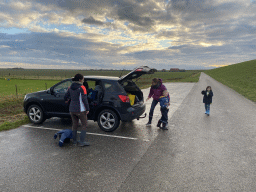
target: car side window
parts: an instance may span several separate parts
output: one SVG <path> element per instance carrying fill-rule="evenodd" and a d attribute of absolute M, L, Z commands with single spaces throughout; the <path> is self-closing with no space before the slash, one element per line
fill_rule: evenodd
<path fill-rule="evenodd" d="M 107 92 L 119 92 L 120 91 L 120 87 L 115 83 L 111 82 L 104 82 L 103 85 L 106 93 Z"/>
<path fill-rule="evenodd" d="M 66 81 L 58 85 L 54 88 L 54 93 L 66 93 L 67 89 L 71 86 L 72 82 L 73 81 L 70 80 Z"/>
<path fill-rule="evenodd" d="M 94 91 L 96 82 L 95 80 L 86 80 L 87 84 L 89 89 L 93 89 Z"/>

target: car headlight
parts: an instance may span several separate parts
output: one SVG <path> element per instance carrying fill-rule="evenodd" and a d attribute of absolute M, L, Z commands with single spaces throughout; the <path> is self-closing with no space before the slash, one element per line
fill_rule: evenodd
<path fill-rule="evenodd" d="M 27 100 L 27 95 L 24 96 L 24 101 Z"/>

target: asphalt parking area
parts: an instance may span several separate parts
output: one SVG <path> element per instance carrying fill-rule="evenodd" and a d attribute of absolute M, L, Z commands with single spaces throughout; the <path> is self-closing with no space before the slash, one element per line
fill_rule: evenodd
<path fill-rule="evenodd" d="M 1 134 L 1 139 L 5 146 L 1 145 L 1 160 L 3 163 L 1 166 L 1 176 L 0 187 L 1 191 L 59 191 L 81 190 L 88 189 L 88 191 L 113 191 L 118 187 L 137 163 L 148 148 L 151 142 L 137 139 L 132 139 L 128 137 L 113 137 L 91 134 L 87 137 L 91 144 L 89 147 L 76 147 L 71 144 L 67 144 L 61 148 L 58 145 L 58 141 L 53 139 L 53 136 L 56 131 L 51 129 L 41 129 L 25 126 L 16 130 L 12 130 Z"/>
<path fill-rule="evenodd" d="M 158 118 L 160 118 L 159 104 L 156 108 L 152 126 L 146 128 L 147 118 L 125 123 L 121 123 L 119 128 L 113 132 L 105 132 L 101 131 L 96 122 L 88 121 L 87 132 L 87 139 L 92 145 L 88 147 L 76 147 L 71 144 L 67 144 L 62 148 L 58 146 L 58 140 L 53 138 L 54 134 L 58 131 L 64 129 L 71 129 L 72 124 L 70 120 L 57 118 L 48 119 L 41 125 L 28 124 L 14 130 L 6 131 L 0 133 L 0 156 L 2 164 L 0 166 L 0 191 L 116 191 L 141 159 L 158 134 L 164 134 L 164 131 L 157 128 L 156 125 Z M 171 97 L 171 105 L 169 113 L 169 120 L 192 88 L 194 84 L 190 83 L 172 83 L 166 85 Z M 149 89 L 142 90 L 145 98 L 150 90 Z M 148 113 L 152 99 L 146 103 Z M 168 126 L 172 126 L 170 121 Z"/>

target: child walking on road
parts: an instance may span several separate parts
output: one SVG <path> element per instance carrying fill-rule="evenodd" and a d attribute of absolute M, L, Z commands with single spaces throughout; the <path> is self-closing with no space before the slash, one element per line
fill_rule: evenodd
<path fill-rule="evenodd" d="M 204 90 L 200 93 L 204 95 L 203 99 L 203 103 L 205 103 L 205 115 L 206 113 L 209 117 L 210 113 L 210 104 L 212 103 L 212 99 L 213 93 L 211 87 L 212 86 L 207 86 L 206 90 Z"/>
<path fill-rule="evenodd" d="M 163 91 L 163 96 L 160 96 L 159 100 L 160 104 L 160 108 L 162 117 L 161 118 L 158 122 L 157 127 L 159 127 L 159 128 L 164 130 L 168 130 L 167 126 L 168 124 L 168 113 L 169 109 L 168 108 L 170 104 L 169 105 L 170 99 L 170 98 L 169 94 L 167 90 Z M 162 128 L 161 125 L 161 124 L 163 124 Z"/>

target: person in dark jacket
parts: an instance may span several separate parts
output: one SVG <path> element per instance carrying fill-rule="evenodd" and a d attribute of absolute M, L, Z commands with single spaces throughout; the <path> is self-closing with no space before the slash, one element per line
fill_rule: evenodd
<path fill-rule="evenodd" d="M 200 93 L 204 95 L 203 100 L 204 105 L 205 103 L 205 115 L 206 113 L 209 117 L 210 113 L 210 104 L 212 103 L 212 99 L 213 93 L 211 87 L 212 86 L 207 86 L 206 90 L 204 90 Z"/>
<path fill-rule="evenodd" d="M 87 98 L 87 92 L 85 86 L 83 85 L 84 79 L 83 75 L 79 74 L 76 74 L 74 78 L 72 78 L 73 83 L 72 83 L 70 87 L 67 91 L 65 95 L 64 99 L 66 103 L 70 101 L 69 110 L 71 115 L 72 121 L 73 140 L 73 144 L 77 144 L 77 142 L 79 143 L 79 146 L 88 146 L 89 144 L 90 143 L 85 141 L 86 133 L 85 128 L 86 130 L 87 120 L 87 115 L 89 112 L 89 106 Z M 78 141 L 77 140 L 77 132 L 79 120 L 80 119 L 82 126 L 80 136 L 80 141 Z"/>
<path fill-rule="evenodd" d="M 150 110 L 149 115 L 149 120 L 147 124 L 146 125 L 146 126 L 150 126 L 152 122 L 153 114 L 155 107 L 158 104 L 160 96 L 164 95 L 163 94 L 163 91 L 167 90 L 166 89 L 166 88 L 162 83 L 162 79 L 159 79 L 155 78 L 153 79 L 152 80 L 152 86 L 151 86 L 149 94 L 147 99 L 145 100 L 147 101 L 152 97 L 153 99 Z"/>

